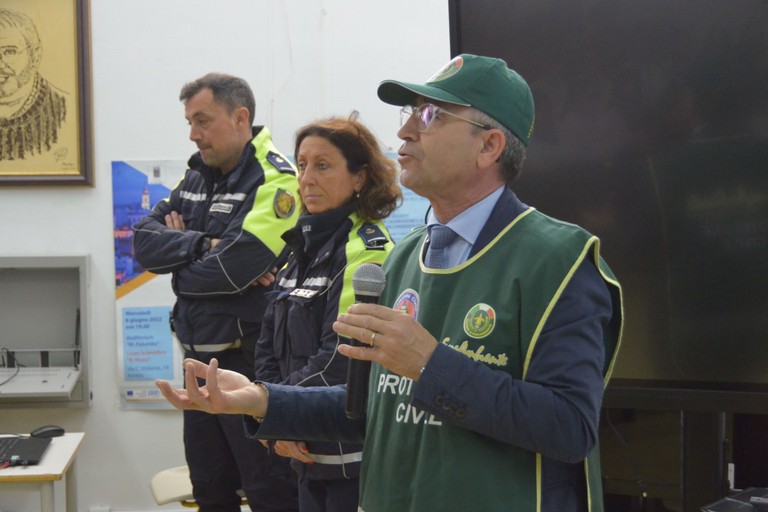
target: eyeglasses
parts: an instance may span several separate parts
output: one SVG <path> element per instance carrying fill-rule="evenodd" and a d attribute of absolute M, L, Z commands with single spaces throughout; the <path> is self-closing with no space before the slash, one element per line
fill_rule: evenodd
<path fill-rule="evenodd" d="M 0 60 L 6 61 L 15 59 L 32 48 L 27 46 L 20 48 L 16 46 L 0 46 Z"/>
<path fill-rule="evenodd" d="M 493 128 L 487 124 L 483 124 L 451 112 L 447 110 L 430 103 L 426 103 L 416 107 L 409 105 L 403 106 L 400 111 L 400 121 L 401 127 L 406 124 L 411 117 L 416 115 L 418 130 L 420 132 L 425 132 L 436 118 L 443 114 L 465 121 L 486 130 Z"/>

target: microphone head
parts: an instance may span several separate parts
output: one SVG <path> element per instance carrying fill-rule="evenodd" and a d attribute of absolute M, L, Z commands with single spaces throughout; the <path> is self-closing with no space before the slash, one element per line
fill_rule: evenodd
<path fill-rule="evenodd" d="M 355 270 L 352 280 L 352 284 L 355 295 L 359 295 L 380 297 L 384 289 L 386 283 L 386 279 L 383 270 L 379 265 L 372 263 L 364 263 Z"/>

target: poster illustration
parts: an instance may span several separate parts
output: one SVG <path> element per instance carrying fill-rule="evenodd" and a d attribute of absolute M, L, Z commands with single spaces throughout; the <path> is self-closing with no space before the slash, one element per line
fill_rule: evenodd
<path fill-rule="evenodd" d="M 170 331 L 169 316 L 175 299 L 171 289 L 170 276 L 153 274 L 144 270 L 133 255 L 133 225 L 150 212 L 154 205 L 167 197 L 187 169 L 184 161 L 112 161 L 114 247 L 115 267 L 117 338 L 121 407 L 125 409 L 147 409 L 170 408 L 154 385 L 154 379 L 165 379 L 181 385 L 181 352 Z"/>

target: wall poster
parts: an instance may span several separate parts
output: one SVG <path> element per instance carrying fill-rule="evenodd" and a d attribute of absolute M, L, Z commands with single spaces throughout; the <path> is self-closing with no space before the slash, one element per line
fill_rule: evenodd
<path fill-rule="evenodd" d="M 115 266 L 117 341 L 121 403 L 123 409 L 158 409 L 171 408 L 154 385 L 154 379 L 169 380 L 177 386 L 182 385 L 181 368 L 182 353 L 169 329 L 169 315 L 175 299 L 172 291 L 169 275 L 157 275 L 145 271 L 133 256 L 133 225 L 150 212 L 157 202 L 167 197 L 187 169 L 184 161 L 112 161 L 113 219 Z"/>

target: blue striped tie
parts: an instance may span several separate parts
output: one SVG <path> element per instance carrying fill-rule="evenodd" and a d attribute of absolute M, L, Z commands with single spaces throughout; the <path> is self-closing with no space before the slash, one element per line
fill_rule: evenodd
<path fill-rule="evenodd" d="M 445 248 L 454 240 L 457 235 L 450 227 L 438 224 L 434 224 L 430 229 L 429 245 L 426 253 L 425 262 L 427 267 L 436 269 L 447 268 L 447 258 L 445 252 Z"/>

